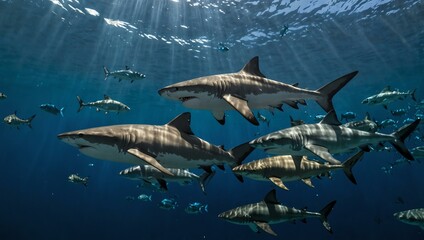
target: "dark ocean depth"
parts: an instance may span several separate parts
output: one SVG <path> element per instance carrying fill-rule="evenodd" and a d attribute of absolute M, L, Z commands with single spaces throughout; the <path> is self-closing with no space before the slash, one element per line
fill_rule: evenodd
<path fill-rule="evenodd" d="M 267 181 L 260 182 L 246 178 L 240 183 L 227 165 L 225 171 L 216 168 L 216 174 L 206 187 L 207 196 L 203 194 L 196 181 L 186 186 L 169 182 L 167 193 L 144 188 L 139 181 L 131 181 L 117 174 L 132 165 L 94 159 L 85 155 L 56 138 L 61 133 L 86 128 L 118 124 L 143 124 L 162 125 L 184 112 L 191 112 L 191 127 L 195 135 L 211 143 L 228 149 L 274 131 L 290 127 L 290 116 L 315 124 L 315 115 L 326 114 L 314 100 L 307 100 L 307 105 L 294 109 L 285 104 L 282 111 L 254 110 L 255 116 L 258 112 L 269 120 L 269 126 L 264 121 L 258 126 L 252 125 L 234 110 L 226 111 L 226 125 L 220 125 L 208 111 L 185 108 L 181 103 L 160 97 L 158 90 L 173 83 L 214 74 L 237 72 L 254 56 L 259 56 L 260 69 L 267 78 L 313 90 L 347 73 L 359 71 L 358 75 L 332 99 L 337 115 L 350 111 L 356 113 L 356 120 L 362 120 L 368 111 L 372 119 L 380 122 L 389 118 L 395 120 L 396 126 L 379 129 L 383 133 L 393 133 L 408 118 L 415 119 L 424 113 L 417 106 L 424 97 L 424 2 L 419 0 L 282 1 L 258 1 L 228 0 L 219 1 L 175 0 L 0 0 L 0 92 L 8 96 L 0 101 L 0 119 L 14 113 L 24 119 L 36 114 L 29 128 L 26 124 L 15 127 L 2 122 L 0 126 L 0 239 L 292 239 L 424 239 L 424 229 L 397 221 L 393 216 L 395 212 L 424 207 L 424 159 L 394 164 L 401 156 L 393 147 L 387 151 L 371 151 L 352 169 L 358 185 L 352 184 L 341 170 L 332 171 L 331 177 L 313 178 L 314 189 L 299 181 L 284 183 L 290 190 L 286 191 Z M 263 232 L 255 233 L 246 225 L 236 225 L 218 218 L 218 214 L 241 205 L 260 202 L 271 189 L 277 189 L 277 199 L 284 205 L 316 212 L 333 200 L 338 200 L 328 218 L 334 234 L 327 233 L 318 218 L 309 218 L 306 224 L 298 221 L 270 225 L 279 237 Z M 390 103 L 387 110 L 381 105 L 372 106 L 361 103 L 363 99 L 382 91 L 387 85 L 404 92 L 415 90 L 416 102 L 410 97 Z M 77 95 L 87 102 L 103 99 L 104 94 L 131 107 L 131 111 L 107 114 L 85 106 L 79 113 Z M 103 65 L 112 70 L 130 68 L 146 75 L 145 79 L 132 82 L 110 78 L 104 81 Z M 409 149 L 423 145 L 423 124 L 405 142 Z M 208 211 L 197 214 L 187 214 L 185 208 L 194 201 L 208 205 Z M 42 110 L 39 105 L 48 103 L 63 109 L 63 117 Z M 178 205 L 172 210 L 161 209 L 158 205 L 165 198 L 174 198 Z M 88 186 L 67 181 L 71 174 L 89 178 Z M 247 162 L 270 156 L 258 148 L 243 162 Z M 391 111 L 406 109 L 406 115 L 393 116 Z M 137 199 L 140 194 L 151 195 L 151 202 Z M 335 156 L 343 161 L 349 157 L 349 153 Z M 189 169 L 200 176 L 202 169 Z"/>

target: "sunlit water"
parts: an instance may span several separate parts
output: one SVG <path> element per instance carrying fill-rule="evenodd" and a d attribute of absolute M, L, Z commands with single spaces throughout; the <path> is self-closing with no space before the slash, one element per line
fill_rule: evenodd
<path fill-rule="evenodd" d="M 55 136 L 62 132 L 91 127 L 125 123 L 164 124 L 182 112 L 192 112 L 192 129 L 196 135 L 214 144 L 230 148 L 254 138 L 289 126 L 289 115 L 312 124 L 314 115 L 325 113 L 312 101 L 296 110 L 284 105 L 284 112 L 277 111 L 274 116 L 266 110 L 259 111 L 270 120 L 270 127 L 263 123 L 258 127 L 251 125 L 235 111 L 228 111 L 226 126 L 219 125 L 207 111 L 192 110 L 160 97 L 156 91 L 169 84 L 201 76 L 239 71 L 252 57 L 259 56 L 261 70 L 268 78 L 288 83 L 298 83 L 301 88 L 315 89 L 347 73 L 358 70 L 359 74 L 333 99 L 337 113 L 355 111 L 361 120 L 368 111 L 375 120 L 392 118 L 400 122 L 416 113 L 415 104 L 410 98 L 389 105 L 390 110 L 410 107 L 406 116 L 395 117 L 382 107 L 362 105 L 362 99 L 380 92 L 387 84 L 404 91 L 416 89 L 417 101 L 423 100 L 424 70 L 424 7 L 422 1 L 196 1 L 192 0 L 108 1 L 49 0 L 39 1 L 22 1 L 2 0 L 0 4 L 0 91 L 9 97 L 0 101 L 2 118 L 16 111 L 23 119 L 37 113 L 31 129 L 22 125 L 19 130 L 4 124 L 0 125 L 1 150 L 0 189 L 0 239 L 109 239 L 126 238 L 161 239 L 276 239 L 267 233 L 256 234 L 246 226 L 238 226 L 218 219 L 217 214 L 240 205 L 260 201 L 275 185 L 246 179 L 244 183 L 238 182 L 229 169 L 218 172 L 207 188 L 208 195 L 204 196 L 196 185 L 181 187 L 171 183 L 169 194 L 153 193 L 152 202 L 126 201 L 126 197 L 150 192 L 136 187 L 137 183 L 120 177 L 118 173 L 129 165 L 97 160 L 82 155 L 75 149 L 59 141 Z M 332 179 L 313 179 L 313 189 L 300 182 L 288 182 L 289 192 L 277 188 L 277 197 L 284 205 L 317 211 L 333 199 L 338 201 L 329 219 L 335 234 L 328 234 L 317 219 L 310 219 L 307 223 L 271 225 L 281 239 L 423 239 L 423 232 L 419 228 L 396 221 L 392 216 L 394 212 L 423 206 L 422 175 L 423 165 L 417 162 L 396 166 L 389 175 L 380 170 L 401 156 L 393 150 L 389 152 L 367 153 L 353 170 L 359 185 L 354 185 L 340 172 L 335 171 Z M 78 113 L 77 94 L 87 101 L 101 100 L 104 94 L 123 102 L 131 108 L 131 112 L 106 114 L 87 108 Z M 144 80 L 132 83 L 111 78 L 104 80 L 103 65 L 113 70 L 123 69 L 127 66 L 146 75 Z M 188 215 L 183 211 L 189 202 L 209 203 L 209 212 L 199 215 Z M 64 117 L 55 116 L 38 109 L 43 102 L 65 107 Z M 74 172 L 90 178 L 88 188 L 68 182 L 67 177 Z M 165 197 L 176 197 L 179 207 L 169 211 L 160 209 L 157 205 Z M 267 156 L 257 149 L 247 158 L 246 162 Z M 421 145 L 415 134 L 407 143 L 409 148 Z M 219 51 L 220 43 L 228 47 L 229 51 Z M 389 128 L 381 131 L 389 133 L 396 129 Z M 281 36 L 284 25 L 289 29 Z"/>

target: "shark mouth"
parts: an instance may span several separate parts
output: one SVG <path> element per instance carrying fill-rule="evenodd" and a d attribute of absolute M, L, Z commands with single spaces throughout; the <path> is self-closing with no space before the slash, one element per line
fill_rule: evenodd
<path fill-rule="evenodd" d="M 182 102 L 185 102 L 191 100 L 191 99 L 195 99 L 197 97 L 191 96 L 187 96 L 189 97 L 181 97 L 178 99 Z"/>

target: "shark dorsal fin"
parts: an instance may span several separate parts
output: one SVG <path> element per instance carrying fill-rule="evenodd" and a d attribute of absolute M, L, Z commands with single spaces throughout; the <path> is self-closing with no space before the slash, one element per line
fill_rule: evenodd
<path fill-rule="evenodd" d="M 194 134 L 191 129 L 190 125 L 191 121 L 191 114 L 188 112 L 186 112 L 179 115 L 169 122 L 167 125 L 175 127 L 177 129 L 181 132 L 183 132 L 190 135 L 194 135 Z"/>
<path fill-rule="evenodd" d="M 104 100 L 110 100 L 111 99 L 108 95 L 104 94 Z"/>
<path fill-rule="evenodd" d="M 319 124 L 325 124 L 339 126 L 341 125 L 340 121 L 337 118 L 337 116 L 334 110 L 330 110 L 332 111 L 328 112 L 326 116 L 321 120 Z"/>
<path fill-rule="evenodd" d="M 126 70 L 130 70 L 130 67 L 126 66 L 125 67 Z"/>
<path fill-rule="evenodd" d="M 246 64 L 240 72 L 247 74 L 258 76 L 265 78 L 266 78 L 261 72 L 259 68 L 259 57 L 257 56 L 255 56 Z"/>
<path fill-rule="evenodd" d="M 390 85 L 388 86 L 386 86 L 381 92 L 381 93 L 388 92 L 392 91 L 392 89 Z"/>
<path fill-rule="evenodd" d="M 364 120 L 371 120 L 371 118 L 369 112 L 366 112 L 366 115 Z"/>
<path fill-rule="evenodd" d="M 274 189 L 267 193 L 267 194 L 264 199 L 265 204 L 266 203 L 273 204 L 280 204 L 276 198 L 276 190 Z"/>

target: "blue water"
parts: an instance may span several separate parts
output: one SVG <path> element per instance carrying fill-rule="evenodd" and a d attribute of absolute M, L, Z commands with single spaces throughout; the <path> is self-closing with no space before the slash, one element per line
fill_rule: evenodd
<path fill-rule="evenodd" d="M 271 120 L 270 126 L 253 126 L 234 111 L 227 112 L 226 126 L 219 125 L 208 112 L 184 108 L 181 104 L 159 97 L 157 90 L 169 84 L 201 76 L 238 71 L 252 56 L 259 56 L 261 71 L 269 78 L 288 83 L 299 83 L 302 88 L 315 89 L 347 73 L 358 70 L 359 74 L 333 98 L 337 113 L 355 111 L 361 120 L 368 111 L 376 121 L 394 117 L 382 107 L 361 105 L 362 99 L 377 93 L 387 85 L 403 90 L 416 89 L 418 102 L 424 98 L 424 3 L 418 0 L 404 1 L 240 1 L 148 0 L 144 1 L 24 0 L 2 0 L 0 6 L 0 91 L 9 97 L 0 101 L 0 111 L 2 118 L 16 111 L 21 119 L 37 114 L 30 128 L 22 125 L 19 130 L 4 124 L 0 124 L 1 154 L 0 183 L 0 239 L 278 239 L 265 233 L 256 234 L 246 226 L 235 225 L 217 218 L 219 213 L 241 205 L 262 200 L 266 193 L 276 187 L 271 183 L 246 179 L 244 183 L 238 182 L 228 168 L 225 172 L 220 169 L 207 187 L 207 196 L 202 194 L 197 184 L 182 187 L 171 183 L 169 193 L 165 194 L 137 188 L 137 183 L 120 177 L 118 172 L 130 166 L 90 158 L 58 140 L 56 135 L 63 132 L 98 126 L 129 123 L 164 124 L 182 112 L 192 112 L 192 129 L 196 135 L 214 144 L 230 148 L 254 138 L 289 126 L 289 115 L 312 123 L 315 115 L 324 113 L 318 105 L 311 101 L 297 111 L 285 106 L 285 112 L 276 112 L 274 116 L 264 110 L 260 112 Z M 424 206 L 423 177 L 424 165 L 417 162 L 395 167 L 390 175 L 380 169 L 401 156 L 396 151 L 367 153 L 353 170 L 359 185 L 354 185 L 340 172 L 333 172 L 333 179 L 313 180 L 315 188 L 310 188 L 301 182 L 288 182 L 289 192 L 277 188 L 277 196 L 283 205 L 317 211 L 333 199 L 338 201 L 328 219 L 335 233 L 328 234 L 318 219 L 309 219 L 307 224 L 283 223 L 271 226 L 281 239 L 424 239 L 423 231 L 417 227 L 398 222 L 392 216 L 394 212 Z M 78 113 L 77 95 L 88 101 L 101 99 L 104 93 L 132 107 L 130 113 L 106 114 L 87 108 Z M 147 75 L 144 81 L 132 83 L 103 78 L 103 65 L 113 69 L 123 69 L 126 65 Z M 188 216 L 183 210 L 188 203 L 196 201 L 209 204 L 209 213 Z M 415 114 L 415 103 L 410 98 L 390 105 L 390 109 L 411 107 L 407 115 L 396 119 L 400 121 Z M 52 115 L 38 108 L 43 102 L 65 107 L 64 117 Z M 180 207 L 170 211 L 159 209 L 157 203 L 164 198 L 175 196 Z M 73 173 L 89 177 L 88 187 L 67 182 L 67 177 Z M 137 196 L 142 193 L 152 194 L 153 202 L 129 201 L 126 196 Z M 406 142 L 409 149 L 424 143 L 414 138 L 421 135 L 418 131 Z M 245 161 L 257 160 L 267 155 L 256 149 Z M 230 48 L 226 53 L 218 50 L 220 41 Z M 282 38 L 280 31 L 286 23 L 290 28 Z M 397 203 L 400 196 L 405 203 Z M 381 131 L 390 133 L 394 128 Z"/>

